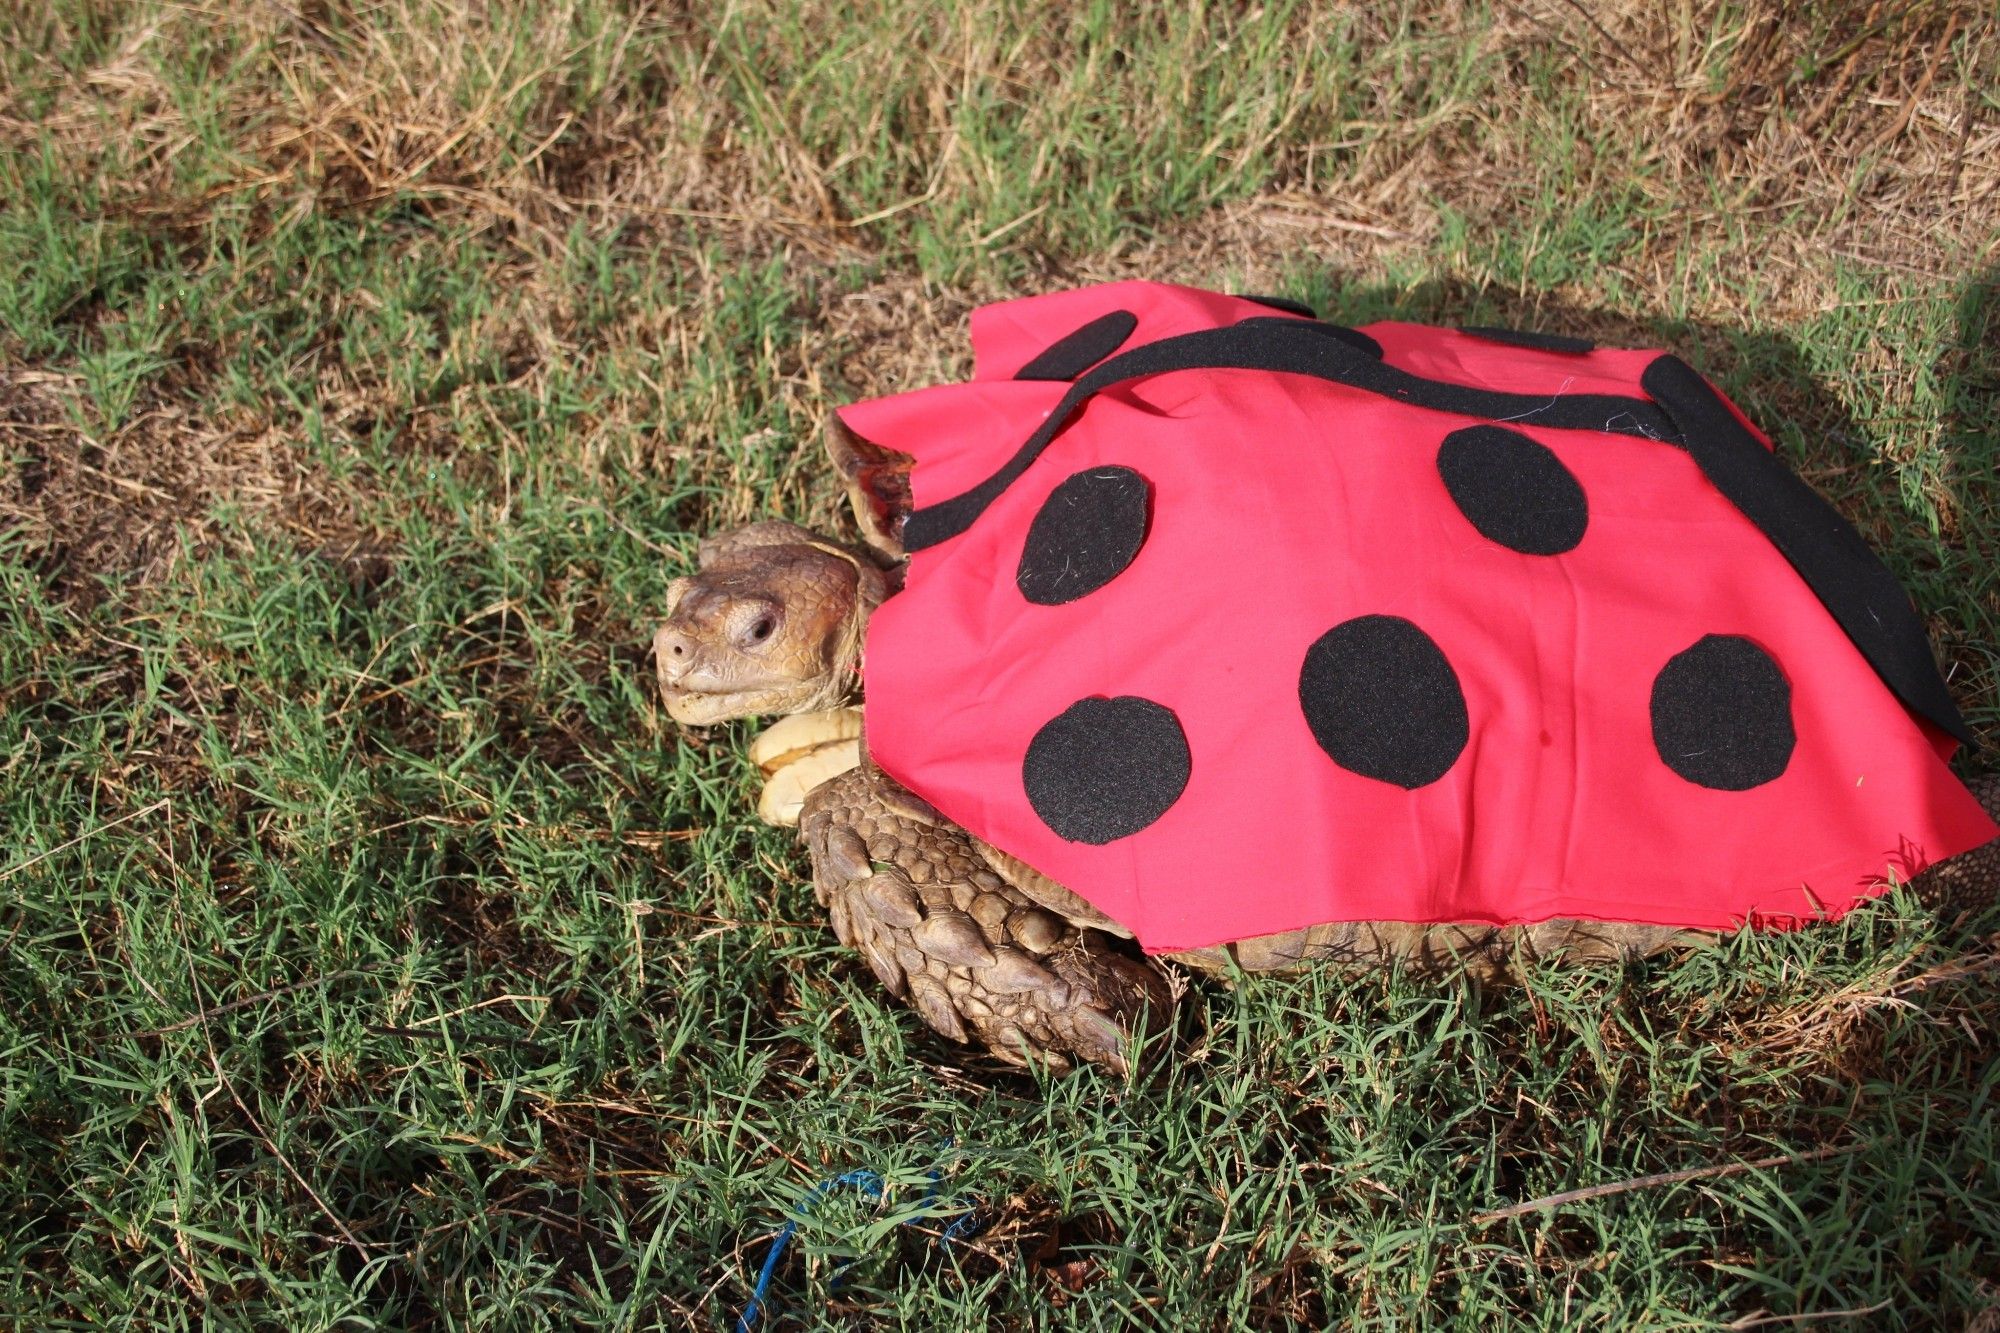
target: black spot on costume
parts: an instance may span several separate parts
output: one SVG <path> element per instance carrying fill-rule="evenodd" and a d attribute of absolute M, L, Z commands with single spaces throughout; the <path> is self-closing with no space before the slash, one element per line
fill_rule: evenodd
<path fill-rule="evenodd" d="M 1343 622 L 1314 642 L 1306 653 L 1299 680 L 1299 700 L 1317 744 L 1340 766 L 1360 775 L 1412 789 L 1428 785 L 1448 773 L 1470 737 L 1467 706 L 1455 671 L 1435 642 L 1411 621 L 1386 615 L 1368 615 Z"/>
<path fill-rule="evenodd" d="M 1064 381 L 1073 380 L 1122 346 L 1137 327 L 1137 318 L 1130 311 L 1112 311 L 1087 323 L 1050 346 L 1022 367 L 1014 376 L 1017 380 Z"/>
<path fill-rule="evenodd" d="M 1671 659 L 1655 679 L 1650 699 L 1654 742 L 1663 761 L 1686 781 L 1718 791 L 1745 791 L 1781 777 L 1789 764 L 1796 740 L 1790 709 L 1791 688 L 1778 664 L 1758 645 L 1740 636 L 1708 635 Z"/>
<path fill-rule="evenodd" d="M 1437 467 L 1450 495 L 1469 522 L 1486 538 L 1525 555 L 1555 555 L 1571 550 L 1582 540 L 1588 523 L 1588 505 L 1580 483 L 1549 448 L 1521 433 L 1496 426 L 1475 426 L 1448 434 L 1438 452 Z"/>
<path fill-rule="evenodd" d="M 1108 584 L 1133 561 L 1146 538 L 1150 492 L 1145 478 L 1130 468 L 1111 466 L 1076 473 L 1057 486 L 1040 508 L 1031 524 L 1016 575 L 1017 584 L 1027 601 L 1050 607 L 1076 600 Z"/>
<path fill-rule="evenodd" d="M 1058 836 L 1073 842 L 1100 845 L 1133 835 L 1156 822 L 1178 800 L 1189 780 L 1192 761 L 1185 735 L 1175 714 L 1161 705 L 1135 696 L 1081 699 L 1043 726 L 1030 743 L 1023 767 L 1023 781 L 1033 810 Z"/>

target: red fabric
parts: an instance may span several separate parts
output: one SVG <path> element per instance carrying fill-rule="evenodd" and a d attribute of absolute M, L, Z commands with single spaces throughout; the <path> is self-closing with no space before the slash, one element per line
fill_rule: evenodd
<path fill-rule="evenodd" d="M 1513 425 L 1552 450 L 1581 482 L 1590 510 L 1583 542 L 1562 556 L 1522 555 L 1483 538 L 1454 506 L 1435 467 L 1440 440 L 1477 419 L 1420 408 L 1305 376 L 1203 369 L 1124 383 L 1093 398 L 1049 448 L 965 533 L 913 555 L 906 587 L 874 615 L 866 646 L 868 743 L 876 762 L 955 821 L 1077 892 L 1156 951 L 1190 948 L 1337 920 L 1519 923 L 1569 917 L 1725 929 L 1836 917 L 1929 863 L 1992 839 L 1997 830 L 1946 765 L 1953 744 L 1903 709 L 1787 562 L 1676 447 L 1627 436 Z M 1068 387 L 1003 378 L 1089 318 L 1126 308 L 1140 320 L 1127 346 L 1273 312 L 1255 303 L 1167 285 L 1125 283 L 1009 302 L 974 313 L 975 380 L 843 408 L 843 420 L 866 440 L 915 456 L 915 503 L 931 506 L 985 479 L 1016 451 Z M 1369 613 L 1407 617 L 1438 643 L 1460 677 L 1471 722 L 1470 742 L 1445 777 L 1414 792 L 1340 769 L 1314 741 L 1297 699 L 1305 649 L 1338 622 Z M 1037 729 L 1081 697 L 1130 694 L 1160 702 L 1178 715 L 1194 759 L 1186 792 L 1155 825 L 1104 846 L 1065 842 L 1038 819 L 1023 791 L 1022 758 Z M 1650 686 L 1663 664 L 1705 634 L 1746 635 L 1772 655 L 1790 678 L 1797 746 L 1782 777 L 1746 792 L 1708 790 L 1681 779 L 1660 760 L 1650 733 Z M 1013 580 L 1028 525 L 1051 489 L 1081 468 L 1113 464 L 1136 468 L 1153 486 L 1151 533 L 1131 566 L 1104 588 L 1065 606 L 1028 605 Z M 1393 323 L 1368 326 L 1391 364 L 1429 377 L 1513 392 L 1642 394 L 1638 375 L 1655 353 L 1605 350 L 1579 356 L 1513 347 L 1443 330 Z"/>

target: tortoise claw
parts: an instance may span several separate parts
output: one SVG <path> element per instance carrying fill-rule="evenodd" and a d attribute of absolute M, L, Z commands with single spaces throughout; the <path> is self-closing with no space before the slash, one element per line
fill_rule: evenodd
<path fill-rule="evenodd" d="M 981 1044 L 1007 1063 L 1064 1070 L 1077 1059 L 1125 1073 L 1134 1033 L 1162 1027 L 1173 1006 L 1173 995 L 1157 968 L 1117 951 L 1111 936 L 1051 914 L 995 873 L 965 834 L 946 823 L 921 820 L 884 788 L 888 780 L 865 765 L 816 789 L 807 800 L 799 828 L 813 859 L 816 893 L 839 925 L 843 940 L 858 950 L 892 993 L 904 995 L 929 1026 L 951 1040 Z"/>

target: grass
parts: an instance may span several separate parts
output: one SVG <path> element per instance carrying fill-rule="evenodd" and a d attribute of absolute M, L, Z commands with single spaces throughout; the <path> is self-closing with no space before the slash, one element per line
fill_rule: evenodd
<path fill-rule="evenodd" d="M 1134 274 L 1290 293 L 1345 318 L 1532 325 L 1678 349 L 1716 376 L 1882 549 L 1919 599 L 1973 726 L 2000 738 L 2000 46 L 1978 5 L 1681 5 L 1074 6 L 1033 17 L 994 3 L 475 6 L 400 0 L 245 7 L 45 0 L 0 14 L 0 892 L 0 1323 L 25 1328 L 706 1328 L 728 1326 L 786 1216 L 818 1180 L 866 1167 L 890 1189 L 819 1200 L 775 1279 L 762 1326 L 1033 1327 L 1976 1327 L 2000 1320 L 2000 917 L 1952 927 L 1897 899 L 1833 927 L 1620 970 L 1535 971 L 1510 990 L 1331 972 L 1192 992 L 1177 1058 L 1149 1082 L 1020 1076 L 930 1035 L 823 928 L 790 839 L 756 824 L 742 728 L 680 734 L 649 697 L 646 632 L 700 532 L 759 514 L 838 522 L 810 438 L 829 402 L 923 384 L 961 369 L 964 312 L 996 294 Z M 1494 1221 L 1482 1215 L 1557 1192 L 1776 1157 L 1784 1164 L 1628 1189 Z M 940 1235 L 970 1205 L 977 1234 Z"/>

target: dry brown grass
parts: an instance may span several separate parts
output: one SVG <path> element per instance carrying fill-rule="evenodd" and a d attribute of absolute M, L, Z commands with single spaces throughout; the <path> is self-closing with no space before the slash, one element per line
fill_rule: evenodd
<path fill-rule="evenodd" d="M 789 68 L 747 69 L 720 27 L 833 29 L 839 11 L 766 0 L 715 13 L 671 4 L 471 6 L 438 0 L 314 3 L 257 5 L 228 14 L 193 6 L 137 7 L 105 58 L 72 76 L 44 68 L 26 82 L 52 101 L 33 118 L 20 111 L 27 89 L 0 90 L 0 142 L 50 147 L 85 177 L 116 163 L 112 205 L 186 226 L 250 198 L 273 217 L 415 200 L 436 213 L 486 217 L 556 245 L 572 222 L 609 228 L 685 220 L 704 236 L 801 246 L 818 259 L 869 248 L 873 218 L 840 198 L 841 163 L 808 142 L 833 131 L 892 132 L 897 180 L 922 187 L 889 203 L 907 214 L 978 193 L 995 163 L 967 145 L 975 92 L 1024 104 L 1028 134 L 1048 137 L 1110 91 L 1135 94 L 1120 116 L 1164 125 L 1186 114 L 1187 88 L 1117 88 L 1107 70 L 1077 70 L 1075 37 L 1062 22 L 1008 24 L 999 6 L 884 5 L 862 47 L 823 77 L 881 86 L 881 102 L 832 108 L 827 127 L 793 122 L 809 99 L 781 83 Z M 1722 239 L 1743 223 L 1756 225 L 1763 262 L 1793 280 L 1823 269 L 1828 244 L 1868 261 L 1932 272 L 1941 248 L 2000 236 L 2000 124 L 1989 91 L 2000 79 L 2000 31 L 1978 3 L 1582 5 L 1503 3 L 1490 22 L 1460 4 L 1409 9 L 1305 6 L 1294 24 L 1294 49 L 1311 50 L 1338 30 L 1382 62 L 1340 108 L 1307 70 L 1286 70 L 1267 95 L 1281 109 L 1252 144 L 1215 143 L 1223 155 L 1268 148 L 1269 219 L 1291 240 L 1325 242 L 1336 262 L 1415 252 L 1435 236 L 1439 208 L 1498 215 L 1548 164 L 1537 156 L 1562 137 L 1523 133 L 1522 117 L 1559 109 L 1616 146 L 1575 163 L 1577 184 L 1615 179 L 1676 206 L 1631 279 L 1661 295 L 1688 281 L 1668 261 L 1693 238 Z M 1411 54 L 1497 68 L 1482 102 L 1447 97 L 1419 119 L 1406 119 L 1411 90 L 1439 72 L 1408 68 Z M 173 87 L 191 57 L 217 98 L 195 117 Z M 197 184 L 181 176 L 189 149 L 221 131 L 229 142 Z M 1029 166 L 1053 210 L 1070 186 L 1045 159 Z M 57 49 L 79 38 L 52 14 L 38 44 Z M 1032 252 L 1051 224 L 1006 219 Z M 1070 280 L 1078 256 L 1045 254 L 1051 280 Z M 778 38 L 762 54 L 796 58 Z"/>
<path fill-rule="evenodd" d="M 93 431 L 73 376 L 34 370 L 0 371 L 0 450 L 18 464 L 0 475 L 0 524 L 37 555 L 47 578 L 67 595 L 93 601 L 98 591 L 89 575 L 113 571 L 145 581 L 167 576 L 182 556 L 209 549 L 216 537 L 214 514 L 219 500 L 311 547 L 353 531 L 352 509 L 283 439 L 268 421 L 216 419 L 203 413 L 198 402 L 162 387 L 148 392 L 129 420 L 110 432 Z"/>

